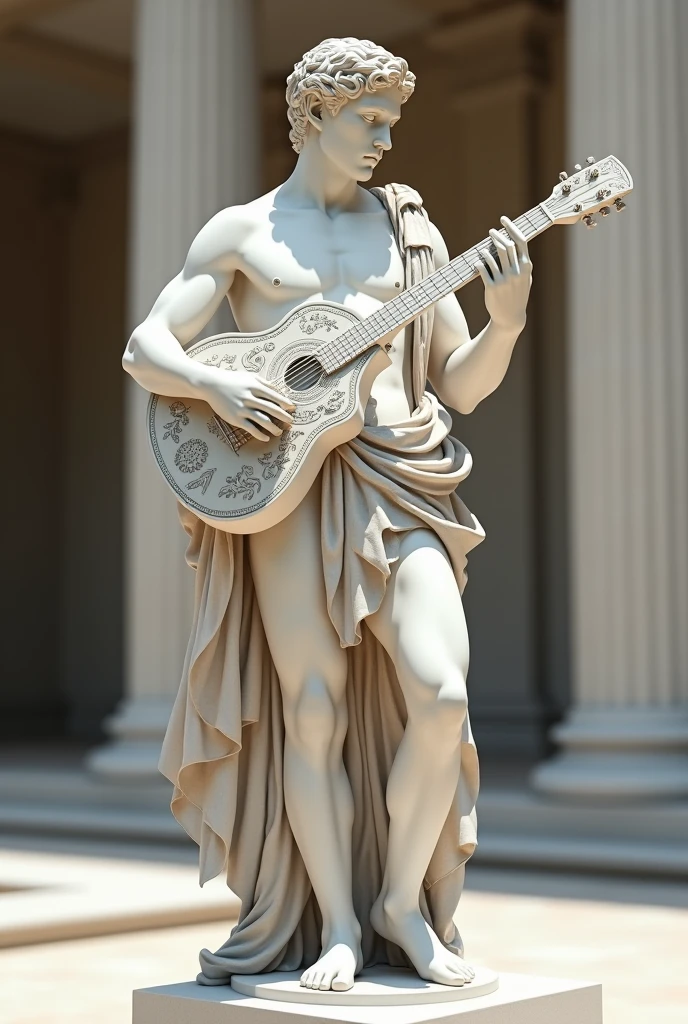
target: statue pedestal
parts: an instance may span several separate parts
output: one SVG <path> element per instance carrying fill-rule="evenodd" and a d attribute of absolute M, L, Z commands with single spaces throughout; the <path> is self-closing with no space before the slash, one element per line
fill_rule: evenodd
<path fill-rule="evenodd" d="M 357 978 L 353 989 L 345 992 L 305 990 L 300 984 L 301 972 L 275 972 L 249 976 L 236 975 L 231 978 L 231 989 L 245 996 L 276 1001 L 310 1005 L 350 1007 L 355 1006 L 373 1007 L 400 1006 L 463 1001 L 493 993 L 499 988 L 499 977 L 494 971 L 477 967 L 475 977 L 469 985 L 453 988 L 424 981 L 408 969 L 381 966 L 364 970 Z"/>
<path fill-rule="evenodd" d="M 602 1024 L 601 984 L 509 974 L 499 976 L 499 988 L 486 994 L 466 998 L 469 989 L 457 990 L 458 999 L 447 1001 L 443 990 L 443 999 L 410 1004 L 404 998 L 410 995 L 408 985 L 402 985 L 392 971 L 378 971 L 364 972 L 364 988 L 386 989 L 389 998 L 397 989 L 397 998 L 392 1002 L 363 1005 L 353 1002 L 345 1003 L 342 993 L 335 994 L 338 1003 L 323 1001 L 324 993 L 313 993 L 314 999 L 304 990 L 301 1002 L 280 1001 L 243 995 L 228 986 L 206 987 L 190 982 L 134 991 L 132 1024 L 242 1024 L 326 1024 L 331 1021 L 352 1024 L 429 1024 L 432 1020 L 445 1024 Z M 486 983 L 489 972 L 483 971 Z"/>

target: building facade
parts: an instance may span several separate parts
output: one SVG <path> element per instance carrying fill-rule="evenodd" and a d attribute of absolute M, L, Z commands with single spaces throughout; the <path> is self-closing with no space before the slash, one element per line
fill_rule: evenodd
<path fill-rule="evenodd" d="M 264 0 L 8 0 L 0 5 L 0 138 L 6 242 L 3 259 L 10 421 L 24 428 L 16 444 L 32 451 L 31 490 L 44 501 L 22 502 L 28 489 L 13 457 L 4 509 L 7 549 L 2 736 L 18 751 L 75 741 L 84 749 L 72 771 L 119 786 L 123 803 L 136 785 L 155 783 L 158 750 L 179 679 L 190 619 L 193 581 L 172 496 L 153 467 L 144 430 L 146 395 L 123 375 L 119 361 L 129 331 L 147 312 L 161 287 L 179 270 L 193 235 L 218 208 L 249 199 L 284 179 L 296 158 L 289 144 L 283 82 L 299 55 L 324 36 L 350 34 L 372 38 L 406 57 L 419 82 L 374 183 L 404 181 L 418 189 L 454 256 L 480 239 L 503 212 L 514 217 L 549 196 L 562 168 L 613 152 L 629 166 L 637 184 L 627 212 L 596 232 L 558 227 L 533 241 L 534 284 L 527 325 L 503 385 L 469 417 L 455 416 L 455 432 L 473 453 L 474 469 L 461 493 L 487 529 L 487 541 L 471 555 L 466 602 L 473 651 L 469 683 L 473 725 L 489 778 L 506 769 L 534 814 L 565 796 L 586 800 L 671 802 L 669 839 L 686 816 L 688 792 L 688 316 L 684 299 L 686 211 L 680 176 L 688 151 L 681 97 L 687 94 L 681 51 L 688 38 L 688 14 L 680 0 L 387 0 L 372 5 L 353 0 L 337 15 L 311 0 L 295 4 Z M 474 332 L 485 323 L 482 286 L 474 282 L 459 297 Z M 231 326 L 225 309 L 205 333 Z M 511 813 L 487 804 L 487 818 Z"/>

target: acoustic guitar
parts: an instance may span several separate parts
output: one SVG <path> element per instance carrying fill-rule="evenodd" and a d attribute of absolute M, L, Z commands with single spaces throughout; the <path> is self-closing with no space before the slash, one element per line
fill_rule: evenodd
<path fill-rule="evenodd" d="M 329 452 L 359 434 L 374 379 L 391 362 L 386 351 L 394 334 L 443 296 L 459 289 L 478 275 L 474 267 L 482 248 L 497 254 L 491 238 L 486 238 L 364 318 L 335 302 L 310 302 L 297 307 L 271 329 L 255 334 L 226 333 L 200 340 L 185 350 L 189 357 L 229 373 L 241 369 L 258 374 L 295 403 L 293 426 L 279 437 L 264 442 L 222 420 L 205 401 L 151 395 L 147 415 L 149 437 L 157 464 L 178 499 L 204 521 L 229 533 L 252 533 L 267 529 L 286 517 L 307 493 Z M 582 220 L 588 227 L 595 226 L 594 214 L 606 217 L 613 208 L 624 209 L 623 199 L 633 188 L 630 172 L 613 155 L 596 163 L 591 159 L 568 177 L 564 171 L 549 198 L 514 221 L 528 240 L 555 224 L 569 224 Z"/>

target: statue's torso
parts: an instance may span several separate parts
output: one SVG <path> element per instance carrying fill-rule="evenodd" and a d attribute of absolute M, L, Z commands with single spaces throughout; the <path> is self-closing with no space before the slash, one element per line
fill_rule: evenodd
<path fill-rule="evenodd" d="M 273 207 L 274 192 L 242 208 L 248 220 L 238 258 L 236 274 L 228 296 L 239 331 L 256 332 L 271 327 L 293 308 L 307 301 L 329 300 L 341 303 L 364 317 L 404 289 L 404 269 L 387 213 L 371 195 L 373 207 L 364 213 L 341 213 L 332 218 L 319 210 Z M 390 354 L 392 363 L 375 381 L 365 417 L 368 423 L 394 423 L 408 416 L 412 405 L 410 331 L 402 331 L 395 337 Z"/>

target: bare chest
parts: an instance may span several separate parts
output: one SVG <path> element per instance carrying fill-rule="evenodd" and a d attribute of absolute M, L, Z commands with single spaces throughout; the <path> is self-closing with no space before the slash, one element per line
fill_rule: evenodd
<path fill-rule="evenodd" d="M 317 211 L 298 211 L 283 213 L 274 210 L 270 217 L 256 224 L 240 253 L 239 271 L 228 296 L 240 330 L 257 331 L 270 326 L 296 306 L 304 302 L 324 299 L 343 303 L 365 317 L 404 288 L 403 265 L 388 217 L 383 210 L 378 214 L 342 214 L 332 220 Z"/>

